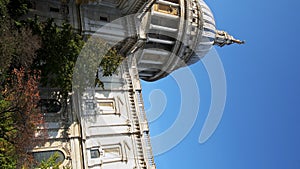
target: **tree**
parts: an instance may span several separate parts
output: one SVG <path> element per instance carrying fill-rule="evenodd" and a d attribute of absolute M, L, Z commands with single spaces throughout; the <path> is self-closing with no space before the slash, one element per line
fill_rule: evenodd
<path fill-rule="evenodd" d="M 0 118 L 0 167 L 2 168 L 6 168 L 11 169 L 15 168 L 17 161 L 17 157 L 15 151 L 15 147 L 13 143 L 12 142 L 12 135 L 15 135 L 16 131 L 14 127 L 14 121 L 12 117 L 13 117 L 11 112 L 7 112 L 5 113 L 1 113 Z M 0 111 L 2 112 L 9 109 L 9 102 L 5 100 L 0 99 Z"/>
<path fill-rule="evenodd" d="M 10 1 L 7 5 L 9 15 L 15 20 L 16 20 L 20 17 L 28 13 L 29 7 L 32 5 L 30 0 L 10 0 Z"/>
<path fill-rule="evenodd" d="M 8 15 L 8 11 L 7 6 L 9 2 L 9 0 L 0 0 L 0 22 L 2 22 L 5 18 L 6 20 L 6 18 Z"/>
<path fill-rule="evenodd" d="M 124 59 L 123 55 L 119 54 L 117 50 L 113 47 L 108 44 L 100 37 L 96 36 L 91 36 L 88 40 L 81 51 L 80 56 L 77 60 L 75 71 L 74 69 L 73 89 L 78 89 L 80 93 L 86 89 L 84 88 L 99 86 L 103 88 L 105 87 L 99 78 L 99 74 L 98 73 L 101 69 L 101 76 L 110 76 L 116 73 L 117 69 Z"/>
<path fill-rule="evenodd" d="M 33 146 L 37 144 L 35 137 L 35 131 L 38 125 L 43 125 L 43 119 L 38 107 L 39 96 L 38 87 L 41 80 L 44 86 L 48 86 L 62 89 L 62 94 L 66 100 L 68 92 L 72 92 L 72 80 L 74 72 L 74 68 L 85 42 L 79 34 L 73 31 L 72 27 L 68 24 L 63 24 L 62 27 L 57 26 L 52 19 L 42 23 L 37 19 L 19 22 L 18 18 L 28 10 L 28 0 L 17 0 L 13 1 L 5 0 L 0 0 L 0 168 L 14 168 L 24 166 L 30 166 L 33 161 L 32 157 L 28 153 Z M 92 54 L 84 55 L 87 64 L 81 66 L 88 67 L 88 75 L 92 77 L 92 82 L 96 85 L 102 84 L 97 75 L 98 70 L 100 65 L 104 76 L 110 76 L 115 72 L 124 57 L 119 54 L 117 49 L 112 48 L 98 38 L 94 43 Z M 104 56 L 100 64 L 99 63 L 99 51 L 108 51 Z M 86 46 L 91 47 L 91 45 Z"/>
<path fill-rule="evenodd" d="M 39 79 L 39 72 L 29 72 L 24 69 L 14 69 L 12 73 L 5 84 L 4 89 L 1 94 L 3 99 L 0 100 L 0 136 L 1 140 L 0 151 L 1 149 L 0 156 L 6 157 L 2 159 L 5 162 L 10 162 L 13 166 L 14 164 L 17 166 L 27 165 L 32 159 L 28 152 L 35 144 L 35 131 L 37 126 L 44 124 L 43 119 L 37 107 L 39 99 L 38 83 Z"/>
<path fill-rule="evenodd" d="M 28 148 L 32 146 L 34 135 L 35 126 L 42 123 L 41 113 L 40 115 L 37 108 L 37 102 L 39 98 L 38 90 L 39 73 L 36 71 L 30 71 L 30 68 L 36 56 L 35 52 L 40 46 L 40 41 L 38 36 L 32 35 L 31 31 L 28 27 L 16 25 L 17 21 L 13 19 L 16 16 L 11 16 L 9 12 L 15 9 L 7 8 L 11 2 L 13 3 L 17 1 L 1 0 L 0 3 L 0 80 L 0 168 L 15 168 L 29 162 L 31 158 L 27 153 Z"/>
<path fill-rule="evenodd" d="M 42 39 L 42 46 L 37 52 L 37 58 L 35 61 L 34 65 L 36 69 L 41 70 L 42 74 L 42 84 L 46 86 L 61 88 L 63 96 L 67 96 L 68 92 L 72 92 L 72 85 L 75 63 L 82 63 L 84 64 L 87 76 L 92 76 L 92 80 L 91 84 L 95 83 L 101 86 L 101 82 L 96 74 L 100 66 L 103 71 L 103 76 L 111 76 L 116 70 L 122 61 L 124 57 L 118 53 L 116 49 L 111 47 L 98 37 L 89 37 L 87 44 L 80 35 L 74 31 L 70 24 L 64 23 L 61 28 L 54 23 L 53 19 L 49 19 L 45 22 L 39 22 L 37 17 L 33 20 L 29 20 L 28 23 L 32 29 L 34 34 L 37 34 Z M 100 51 L 109 51 L 103 56 L 99 56 Z M 77 61 L 79 54 L 84 61 Z M 100 63 L 98 61 L 102 59 Z"/>
<path fill-rule="evenodd" d="M 56 162 L 59 157 L 60 156 L 56 153 L 53 155 L 48 159 L 41 162 L 38 166 L 38 168 L 43 169 L 50 169 L 48 168 L 55 169 L 59 169 L 59 165 L 61 164 Z"/>
<path fill-rule="evenodd" d="M 26 69 L 30 67 L 36 57 L 35 51 L 40 48 L 41 44 L 40 38 L 36 35 L 33 35 L 31 29 L 25 25 L 21 26 L 16 25 L 14 20 L 10 18 L 5 9 L 0 9 L 4 17 L 1 21 L 0 28 L 0 73 L 11 72 L 15 68 L 20 68 L 22 67 Z M 1 3 L 0 4 L 0 8 L 2 8 Z"/>
<path fill-rule="evenodd" d="M 27 24 L 29 24 L 33 30 L 33 32 L 41 38 L 42 42 L 42 46 L 37 52 L 37 58 L 35 59 L 34 68 L 40 70 L 41 70 L 42 84 L 45 86 L 60 88 L 62 90 L 62 94 L 65 96 L 71 91 L 72 85 L 72 81 L 73 71 L 77 58 L 84 43 L 81 36 L 73 31 L 72 27 L 68 24 L 63 24 L 61 28 L 56 25 L 53 21 L 53 19 L 49 19 L 45 22 L 39 22 L 37 18 L 33 20 L 29 20 Z"/>

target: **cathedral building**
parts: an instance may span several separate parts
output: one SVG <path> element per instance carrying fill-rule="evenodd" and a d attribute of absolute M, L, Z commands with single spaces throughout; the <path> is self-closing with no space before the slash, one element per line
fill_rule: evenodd
<path fill-rule="evenodd" d="M 148 124 L 144 108 L 140 79 L 147 81 L 156 81 L 166 76 L 176 69 L 195 63 L 207 54 L 213 45 L 223 46 L 235 43 L 241 44 L 244 42 L 235 39 L 226 32 L 217 30 L 212 12 L 203 0 L 32 0 L 32 8 L 27 17 L 37 16 L 41 19 L 53 18 L 56 24 L 61 25 L 65 22 L 71 24 L 76 31 L 85 37 L 92 36 L 99 36 L 110 44 L 115 45 L 126 57 L 116 74 L 110 77 L 100 77 L 106 88 L 88 88 L 81 94 L 72 93 L 67 103 L 62 102 L 57 89 L 42 89 L 41 93 L 42 103 L 41 108 L 44 113 L 46 125 L 46 129 L 41 128 L 40 131 L 47 130 L 48 141 L 44 145 L 38 146 L 32 150 L 35 158 L 39 161 L 47 158 L 55 153 L 59 154 L 59 160 L 61 167 L 65 166 L 77 169 L 117 169 L 156 169 L 153 157 Z"/>

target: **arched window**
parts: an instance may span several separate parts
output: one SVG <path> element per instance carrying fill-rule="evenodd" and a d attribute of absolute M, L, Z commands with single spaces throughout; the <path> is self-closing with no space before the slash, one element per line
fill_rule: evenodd
<path fill-rule="evenodd" d="M 62 107 L 60 102 L 58 100 L 54 99 L 41 99 L 40 101 L 40 105 L 42 113 L 56 113 L 60 111 Z"/>
<path fill-rule="evenodd" d="M 46 161 L 47 160 L 51 157 L 53 157 L 53 155 L 57 154 L 58 156 L 57 160 L 56 158 L 56 163 L 61 163 L 65 160 L 65 156 L 62 151 L 58 150 L 48 150 L 50 151 L 45 151 L 33 152 L 33 156 L 36 161 L 36 162 L 41 163 L 42 161 Z"/>

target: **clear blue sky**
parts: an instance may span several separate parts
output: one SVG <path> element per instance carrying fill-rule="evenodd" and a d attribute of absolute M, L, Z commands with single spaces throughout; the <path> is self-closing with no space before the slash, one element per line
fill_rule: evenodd
<path fill-rule="evenodd" d="M 222 120 L 212 137 L 204 145 L 198 142 L 199 135 L 210 106 L 210 84 L 207 72 L 201 62 L 191 67 L 196 77 L 201 97 L 199 114 L 191 131 L 183 141 L 171 150 L 154 158 L 158 169 L 285 169 L 300 169 L 300 56 L 299 51 L 300 31 L 299 12 L 300 2 L 295 0 L 277 1 L 265 0 L 261 1 L 255 0 L 228 0 L 224 1 L 206 0 L 214 14 L 218 28 L 226 30 L 237 37 L 246 40 L 247 44 L 243 46 L 234 45 L 229 47 L 217 48 L 225 70 L 227 81 L 227 98 L 226 105 Z M 161 89 L 166 96 L 167 106 L 160 118 L 150 123 L 151 135 L 155 136 L 166 130 L 176 120 L 180 102 L 178 87 L 172 78 L 168 77 L 160 81 L 152 83 L 143 83 L 143 93 L 146 109 L 150 109 L 149 93 L 156 89 Z"/>

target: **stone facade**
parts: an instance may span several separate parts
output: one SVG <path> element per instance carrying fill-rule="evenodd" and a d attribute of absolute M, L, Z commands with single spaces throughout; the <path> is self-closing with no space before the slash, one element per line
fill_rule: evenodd
<path fill-rule="evenodd" d="M 110 77 L 101 77 L 101 80 L 104 84 L 104 89 L 100 87 L 85 90 L 82 94 L 74 93 L 70 100 L 61 100 L 58 89 L 45 88 L 41 89 L 41 109 L 44 114 L 45 126 L 38 129 L 37 134 L 46 130 L 46 135 L 47 142 L 43 145 L 38 146 L 32 151 L 36 159 L 40 161 L 49 157 L 55 153 L 59 154 L 59 161 L 62 162 L 61 167 L 66 166 L 78 169 L 82 168 L 101 169 L 119 168 L 126 169 L 156 169 L 152 153 L 150 139 L 148 124 L 144 108 L 140 82 L 135 60 L 128 61 L 126 58 L 123 63 L 119 68 L 116 74 Z"/>
<path fill-rule="evenodd" d="M 82 145 L 84 164 L 85 168 L 115 168 L 130 169 L 134 168 L 139 169 L 154 169 L 155 166 L 151 149 L 148 124 L 143 105 L 143 101 L 141 93 L 141 87 L 136 66 L 132 66 L 133 62 L 131 63 L 125 60 L 119 69 L 117 74 L 110 77 L 106 77 L 101 79 L 104 84 L 104 89 L 98 88 L 86 90 L 82 96 L 75 105 L 81 105 L 81 109 L 76 113 L 79 114 L 81 127 L 82 127 Z"/>
<path fill-rule="evenodd" d="M 88 89 L 82 94 L 73 93 L 68 100 L 61 101 L 58 90 L 54 89 L 42 89 L 42 110 L 46 109 L 45 114 L 46 128 L 39 128 L 37 133 L 47 130 L 47 144 L 37 147 L 32 151 L 37 159 L 44 159 L 56 152 L 60 155 L 61 166 L 67 166 L 77 169 L 83 168 L 100 169 L 154 169 L 155 166 L 151 149 L 148 124 L 143 106 L 143 101 L 141 91 L 140 78 L 147 81 L 153 81 L 161 79 L 175 70 L 199 61 L 211 48 L 215 44 L 221 46 L 234 43 L 242 43 L 226 33 L 216 30 L 212 12 L 203 0 L 32 0 L 32 7 L 27 17 L 33 17 L 37 15 L 42 20 L 53 18 L 56 24 L 60 25 L 64 22 L 70 23 L 77 32 L 86 37 L 93 35 L 100 37 L 123 53 L 126 57 L 117 74 L 111 77 L 100 77 L 105 85 L 105 89 L 98 88 Z"/>

